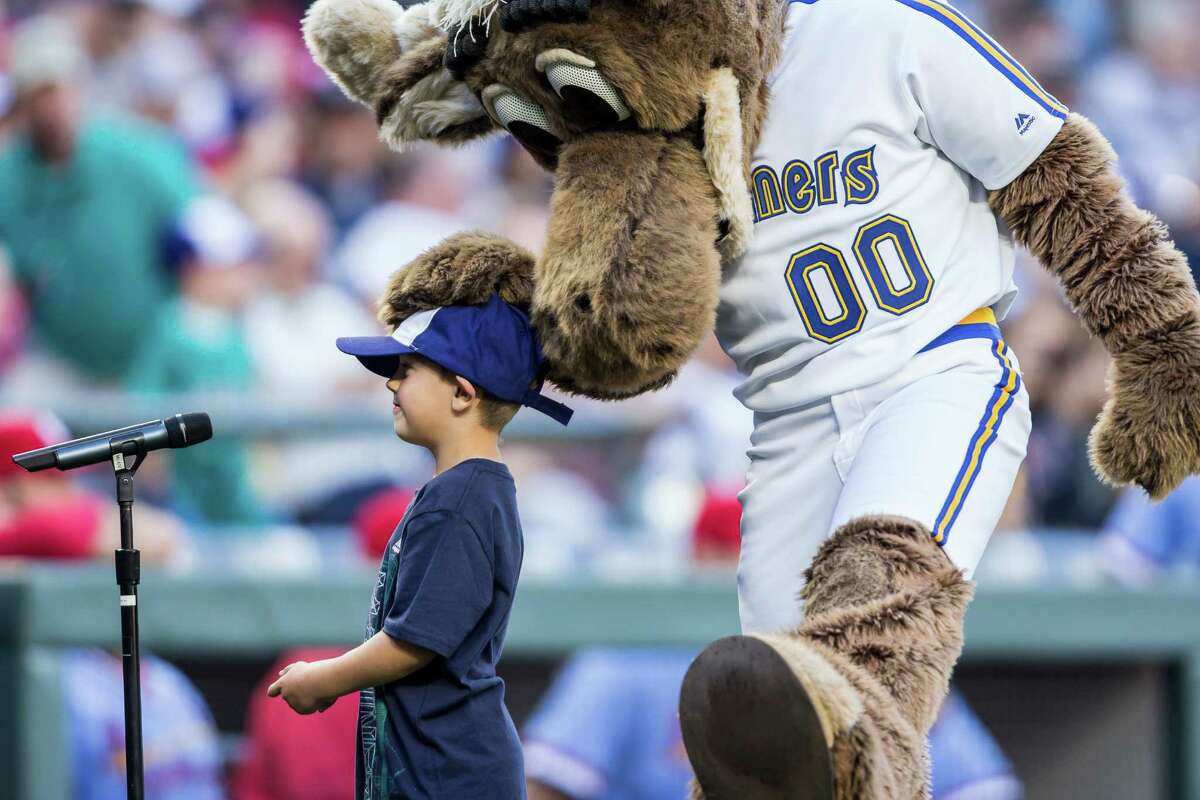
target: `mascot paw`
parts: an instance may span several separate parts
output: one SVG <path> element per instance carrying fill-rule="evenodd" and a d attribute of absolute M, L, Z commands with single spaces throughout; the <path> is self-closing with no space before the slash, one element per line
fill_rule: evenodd
<path fill-rule="evenodd" d="M 500 5 L 500 21 L 502 29 L 509 32 L 518 32 L 539 23 L 546 22 L 568 23 L 588 20 L 590 9 L 590 0 L 508 0 Z"/>
<path fill-rule="evenodd" d="M 425 252 L 393 275 L 381 301 L 378 317 L 391 330 L 413 313 L 448 305 L 472 305 L 485 303 L 494 292 L 498 292 L 504 301 L 529 310 L 533 289 L 534 256 L 527 251 L 499 236 L 474 232 L 456 234 Z"/>
<path fill-rule="evenodd" d="M 1139 484 L 1155 499 L 1163 498 L 1188 475 L 1200 471 L 1200 320 L 1189 317 L 1171 329 L 1151 336 L 1116 355 L 1109 373 L 1109 399 L 1090 438 L 1090 451 L 1093 464 L 1104 479 L 1115 485 Z"/>

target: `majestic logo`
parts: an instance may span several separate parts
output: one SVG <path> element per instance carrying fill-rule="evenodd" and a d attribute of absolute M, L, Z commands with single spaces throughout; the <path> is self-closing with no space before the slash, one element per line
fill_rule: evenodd
<path fill-rule="evenodd" d="M 1015 116 L 1015 121 L 1018 132 L 1020 135 L 1024 135 L 1030 128 L 1036 119 L 1033 115 L 1022 113 Z"/>

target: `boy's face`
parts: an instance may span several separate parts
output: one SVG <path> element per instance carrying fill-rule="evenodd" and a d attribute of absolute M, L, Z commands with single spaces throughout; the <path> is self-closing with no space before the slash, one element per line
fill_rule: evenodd
<path fill-rule="evenodd" d="M 455 422 L 459 408 L 463 403 L 463 382 L 449 375 L 432 363 L 417 356 L 405 355 L 399 357 L 397 371 L 386 385 L 393 395 L 393 415 L 394 431 L 399 438 L 409 443 L 430 447 L 440 441 Z"/>

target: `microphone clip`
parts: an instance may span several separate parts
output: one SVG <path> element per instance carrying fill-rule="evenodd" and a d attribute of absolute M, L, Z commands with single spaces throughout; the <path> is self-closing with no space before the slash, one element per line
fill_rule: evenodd
<path fill-rule="evenodd" d="M 139 434 L 130 438 L 120 440 L 119 445 L 115 439 L 110 442 L 110 446 L 114 449 L 111 458 L 114 469 L 118 472 L 127 472 L 132 475 L 136 472 L 146 458 L 147 453 L 143 435 Z M 128 457 L 135 457 L 131 464 L 126 462 Z"/>

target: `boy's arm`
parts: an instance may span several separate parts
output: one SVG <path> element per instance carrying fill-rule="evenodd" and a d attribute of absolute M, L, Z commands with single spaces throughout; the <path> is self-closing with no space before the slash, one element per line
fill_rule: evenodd
<path fill-rule="evenodd" d="M 362 644 L 339 657 L 320 662 L 313 666 L 319 667 L 319 685 L 328 690 L 328 696 L 340 696 L 347 693 L 392 682 L 413 673 L 427 664 L 434 658 L 435 654 L 428 650 L 396 639 L 381 631 Z"/>
<path fill-rule="evenodd" d="M 435 654 L 428 650 L 395 639 L 381 631 L 359 646 L 339 657 L 311 663 L 297 662 L 286 667 L 280 673 L 280 678 L 269 687 L 268 695 L 273 697 L 282 695 L 291 707 L 299 713 L 309 713 L 326 708 L 342 695 L 395 681 L 416 671 L 430 662 Z"/>

